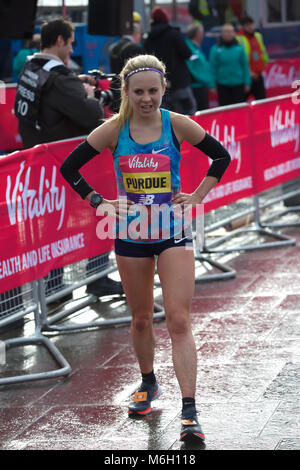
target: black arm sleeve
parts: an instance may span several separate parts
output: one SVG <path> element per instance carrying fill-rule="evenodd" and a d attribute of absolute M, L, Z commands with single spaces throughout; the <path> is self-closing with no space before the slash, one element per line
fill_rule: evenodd
<path fill-rule="evenodd" d="M 211 136 L 207 132 L 205 137 L 200 143 L 195 146 L 213 160 L 213 161 L 206 175 L 207 176 L 212 176 L 216 178 L 220 181 L 222 177 L 230 163 L 231 158 L 228 152 L 221 143 Z"/>
<path fill-rule="evenodd" d="M 60 171 L 62 175 L 74 190 L 84 199 L 93 189 L 87 182 L 79 172 L 79 169 L 88 162 L 100 152 L 96 151 L 86 140 L 75 148 L 69 155 L 60 167 Z"/>

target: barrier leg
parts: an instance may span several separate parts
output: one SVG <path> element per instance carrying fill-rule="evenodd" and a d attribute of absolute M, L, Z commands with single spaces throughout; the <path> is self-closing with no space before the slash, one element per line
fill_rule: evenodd
<path fill-rule="evenodd" d="M 71 371 L 71 367 L 57 348 L 53 345 L 49 339 L 43 336 L 41 332 L 40 315 L 38 300 L 37 286 L 36 282 L 31 283 L 33 296 L 35 302 L 31 311 L 34 311 L 35 327 L 35 334 L 29 337 L 21 338 L 15 338 L 4 341 L 6 349 L 13 347 L 30 345 L 31 344 L 44 346 L 56 362 L 60 367 L 58 369 L 44 372 L 0 378 L 0 385 L 5 385 L 38 380 L 55 378 L 68 375 Z"/>
<path fill-rule="evenodd" d="M 114 326 L 120 326 L 130 324 L 132 320 L 132 316 L 128 316 L 115 319 L 109 319 L 83 323 L 79 324 L 63 325 L 50 325 L 45 328 L 46 331 L 51 332 L 64 332 L 80 330 L 92 328 L 106 328 Z M 154 309 L 153 320 L 161 320 L 165 318 L 165 312 L 157 303 Z"/>
<path fill-rule="evenodd" d="M 260 249 L 271 248 L 280 248 L 297 244 L 296 243 L 296 239 L 283 234 L 274 232 L 262 226 L 260 219 L 260 214 L 259 199 L 257 195 L 253 197 L 254 201 L 254 220 L 252 227 L 245 229 L 241 229 L 237 230 L 230 234 L 223 237 L 215 241 L 204 247 L 204 253 L 228 253 L 238 251 L 248 251 Z M 243 234 L 252 233 L 266 237 L 270 237 L 276 240 L 271 242 L 256 243 L 248 245 L 243 245 L 230 247 L 217 250 L 214 248 L 221 244 L 239 235 Z"/>
<path fill-rule="evenodd" d="M 228 266 L 210 258 L 203 255 L 200 251 L 196 251 L 195 256 L 195 260 L 203 264 L 207 263 L 221 272 L 218 274 L 203 275 L 195 277 L 195 282 L 205 282 L 221 280 L 225 280 L 232 279 L 236 277 L 236 271 Z"/>
<path fill-rule="evenodd" d="M 39 335 L 37 334 L 36 336 L 25 338 L 18 338 L 12 339 L 5 341 L 6 348 L 10 348 L 15 346 L 38 345 L 42 345 L 46 347 L 48 351 L 55 360 L 60 366 L 60 368 L 52 371 L 22 375 L 3 378 L 0 378 L 0 385 L 4 385 L 13 384 L 37 380 L 56 378 L 68 375 L 71 371 L 71 367 L 56 347 L 52 344 L 50 340 L 41 334 Z"/>
<path fill-rule="evenodd" d="M 264 219 L 261 223 L 262 227 L 275 228 L 296 227 L 300 227 L 300 222 L 292 221 L 294 222 L 276 223 L 268 223 L 276 218 L 281 218 L 290 213 L 295 213 L 300 212 L 300 208 L 299 204 L 294 206 L 291 206 L 268 217 Z M 292 191 L 287 193 L 282 197 L 274 199 L 268 205 L 274 204 L 282 201 L 286 199 L 300 195 L 300 190 L 295 190 L 297 191 Z"/>
<path fill-rule="evenodd" d="M 49 313 L 46 305 L 57 300 L 63 295 L 66 295 L 70 293 L 74 290 L 86 285 L 88 282 L 92 282 L 111 273 L 116 271 L 117 269 L 116 265 L 112 265 L 96 274 L 89 276 L 89 280 L 85 279 L 75 283 L 61 291 L 46 297 L 45 288 L 45 283 L 44 279 L 38 280 L 38 291 L 41 310 L 42 330 L 49 330 L 49 326 L 74 313 L 96 302 L 99 298 L 94 295 L 86 295 L 84 298 L 68 304 L 64 310 L 56 314 L 52 314 L 49 318 Z"/>
<path fill-rule="evenodd" d="M 132 320 L 132 316 L 129 316 L 118 318 L 85 322 L 80 323 L 59 325 L 57 322 L 86 307 L 98 300 L 98 297 L 91 295 L 88 296 L 82 300 L 74 301 L 68 305 L 66 309 L 49 317 L 47 307 L 47 301 L 45 293 L 45 283 L 43 278 L 38 281 L 38 292 L 41 311 L 42 332 L 65 332 L 93 328 L 103 328 L 130 324 Z M 113 265 L 88 278 L 89 283 L 117 270 L 117 265 Z M 154 320 L 165 319 L 165 313 L 162 307 L 156 301 L 154 304 Z M 63 292 L 65 293 L 69 292 L 86 284 L 87 280 L 86 279 L 73 285 Z"/>
<path fill-rule="evenodd" d="M 195 282 L 207 282 L 221 280 L 226 280 L 231 279 L 236 277 L 236 271 L 230 267 L 215 260 L 208 256 L 204 256 L 200 249 L 195 248 L 194 252 L 194 256 L 196 265 L 198 261 L 201 265 L 207 264 L 217 269 L 221 272 L 218 274 L 202 274 L 198 276 L 195 276 Z M 203 246 L 205 246 L 205 233 L 203 233 L 202 238 Z M 161 282 L 157 281 L 153 284 L 159 288 Z M 194 240 L 196 237 L 195 233 L 193 233 Z"/>
<path fill-rule="evenodd" d="M 298 227 L 300 226 L 300 222 L 296 222 L 278 223 L 270 223 L 268 222 L 272 220 L 279 217 L 283 217 L 288 214 L 291 213 L 300 212 L 300 206 L 294 206 L 284 210 L 265 219 L 264 220 L 262 224 L 263 227 L 274 228 L 279 228 Z"/>
<path fill-rule="evenodd" d="M 215 260 L 213 260 L 211 256 L 206 256 L 204 255 L 206 243 L 205 231 L 203 229 L 202 236 L 202 246 L 199 248 L 196 243 L 195 256 L 195 261 L 203 265 L 208 264 L 212 267 L 217 269 L 221 272 L 217 274 L 200 275 L 195 277 L 195 282 L 205 282 L 231 279 L 236 277 L 236 271 L 230 267 Z M 196 233 L 195 237 L 196 239 L 197 235 Z"/>

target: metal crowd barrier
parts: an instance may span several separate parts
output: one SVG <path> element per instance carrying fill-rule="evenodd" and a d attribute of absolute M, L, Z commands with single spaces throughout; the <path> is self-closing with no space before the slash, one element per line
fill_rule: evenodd
<path fill-rule="evenodd" d="M 99 299 L 94 295 L 88 294 L 78 299 L 74 298 L 72 302 L 68 301 L 66 308 L 55 314 L 55 309 L 51 311 L 46 307 L 51 303 L 62 298 L 76 290 L 111 273 L 116 272 L 118 268 L 115 261 L 111 260 L 107 266 L 107 254 L 103 254 L 86 261 L 86 260 L 64 267 L 64 269 L 59 270 L 51 276 L 52 290 L 55 291 L 51 295 L 47 295 L 47 285 L 49 285 L 49 277 L 38 281 L 38 288 L 41 313 L 42 332 L 63 332 L 98 327 L 106 327 L 123 325 L 131 323 L 132 317 L 128 316 L 123 317 L 85 322 L 81 322 L 63 324 L 59 324 L 60 321 L 85 308 Z M 154 308 L 154 319 L 156 320 L 165 318 L 164 309 L 155 301 Z M 125 296 L 117 296 L 122 299 L 126 302 Z"/>
<path fill-rule="evenodd" d="M 207 264 L 213 268 L 216 268 L 221 273 L 217 274 L 203 274 L 195 277 L 195 282 L 199 283 L 200 282 L 205 282 L 221 280 L 227 280 L 235 278 L 237 274 L 236 271 L 229 266 L 225 264 L 204 255 L 199 250 L 195 250 L 195 261 L 200 263 L 203 267 Z M 211 252 L 205 251 L 205 253 L 213 253 Z"/>
<path fill-rule="evenodd" d="M 243 228 L 237 229 L 227 235 L 221 237 L 217 240 L 207 244 L 205 240 L 203 251 L 206 253 L 228 253 L 236 251 L 249 251 L 270 248 L 278 248 L 296 245 L 296 239 L 281 233 L 278 233 L 270 230 L 267 225 L 262 225 L 260 213 L 261 209 L 271 206 L 284 199 L 279 197 L 269 201 L 260 206 L 259 202 L 259 198 L 257 195 L 253 197 L 253 207 L 248 209 L 217 223 L 210 226 L 206 231 L 206 234 L 229 223 L 237 219 L 253 213 L 254 215 L 254 221 L 249 228 Z M 231 246 L 227 248 L 223 248 L 218 250 L 214 248 L 228 241 L 229 241 L 233 238 L 242 234 L 248 234 L 250 233 L 254 233 L 261 236 L 275 239 L 275 241 L 267 242 L 259 242 L 247 245 L 241 245 Z M 282 228 L 288 225 L 282 224 Z"/>
<path fill-rule="evenodd" d="M 5 385 L 44 379 L 55 378 L 68 375 L 71 371 L 71 367 L 56 347 L 52 344 L 50 340 L 41 333 L 40 313 L 37 286 L 37 282 L 32 282 L 0 295 L 0 329 L 23 318 L 33 312 L 35 325 L 35 333 L 31 336 L 19 338 L 12 338 L 3 341 L 6 350 L 13 347 L 31 345 L 40 345 L 46 348 L 59 367 L 58 369 L 44 372 L 26 374 L 0 378 L 0 385 Z M 2 364 L 2 367 L 5 368 L 6 364 Z"/>
<path fill-rule="evenodd" d="M 281 233 L 270 230 L 272 228 L 283 228 L 300 225 L 299 223 L 284 223 L 272 224 L 268 223 L 270 218 L 261 221 L 261 210 L 266 208 L 291 197 L 300 195 L 300 188 L 280 195 L 279 197 L 268 200 L 264 203 L 260 205 L 260 200 L 263 194 L 252 195 L 253 206 L 220 221 L 209 225 L 205 228 L 202 253 L 197 253 L 197 259 L 201 260 L 201 258 L 204 254 L 223 253 L 229 253 L 237 251 L 247 251 L 270 248 L 291 246 L 296 244 L 296 239 L 288 236 Z M 243 228 L 237 229 L 226 235 L 218 237 L 218 239 L 210 243 L 206 242 L 206 234 L 211 232 L 231 222 L 252 213 L 255 221 L 247 228 Z M 268 237 L 275 241 L 265 242 L 259 241 L 255 243 L 225 247 L 225 248 L 217 250 L 216 247 L 230 241 L 234 238 L 243 234 L 253 233 L 261 237 Z M 279 217 L 289 212 L 295 212 L 300 209 L 297 207 L 292 207 L 274 215 L 273 214 L 272 219 Z M 245 103 L 228 106 L 225 107 L 226 111 L 246 107 Z M 216 108 L 206 111 L 195 114 L 210 114 L 216 111 Z M 259 103 L 268 102 L 274 100 L 273 98 L 259 101 Z"/>
<path fill-rule="evenodd" d="M 194 227 L 193 233 L 194 245 L 195 271 L 199 270 L 199 266 L 200 267 L 205 270 L 205 274 L 195 275 L 195 281 L 197 283 L 221 280 L 227 280 L 235 278 L 237 274 L 236 271 L 226 264 L 222 263 L 218 260 L 212 258 L 212 256 L 207 256 L 208 253 L 205 250 L 205 227 L 203 226 L 201 234 L 197 233 L 197 227 Z M 220 272 L 217 274 L 210 271 L 214 269 Z M 203 225 L 205 225 L 205 216 L 204 221 Z"/>
<path fill-rule="evenodd" d="M 294 221 L 274 223 L 270 223 L 270 221 L 275 219 L 282 218 L 286 215 L 291 213 L 295 214 L 300 212 L 300 205 L 297 204 L 300 198 L 300 179 L 298 178 L 283 185 L 282 184 L 282 193 L 278 198 L 273 198 L 272 203 L 273 204 L 284 201 L 288 199 L 296 198 L 297 202 L 296 205 L 291 205 L 283 210 L 277 212 L 266 218 L 262 221 L 262 226 L 265 227 L 277 228 L 296 227 L 300 227 L 300 221 Z M 263 209 L 266 206 L 263 204 L 259 206 Z M 299 189 L 294 189 L 293 186 L 298 186 Z M 283 191 L 283 190 L 288 188 L 289 187 L 288 191 Z"/>

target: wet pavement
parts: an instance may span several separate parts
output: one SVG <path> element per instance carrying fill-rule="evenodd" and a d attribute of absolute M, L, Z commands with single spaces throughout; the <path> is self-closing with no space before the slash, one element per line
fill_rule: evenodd
<path fill-rule="evenodd" d="M 199 418 L 206 436 L 206 445 L 189 446 L 193 449 L 220 450 L 300 450 L 300 288 L 300 228 L 290 228 L 283 231 L 297 240 L 296 246 L 265 249 L 216 257 L 237 271 L 236 279 L 197 283 L 192 304 L 192 323 L 198 354 L 197 406 L 200 413 Z M 183 450 L 189 448 L 179 441 L 181 398 L 172 367 L 171 346 L 164 320 L 155 323 L 156 342 L 155 372 L 163 391 L 161 398 L 153 403 L 153 413 L 142 419 L 127 418 L 127 406 L 131 396 L 140 383 L 140 375 L 130 341 L 129 326 L 58 334 L 47 334 L 71 365 L 72 371 L 68 377 L 0 387 L 0 449 L 24 450 L 53 449 L 136 450 Z M 5 375 L 51 370 L 57 367 L 43 347 L 27 346 L 7 351 L 7 365 L 2 367 Z M 126 302 L 110 298 L 104 298 L 71 319 L 76 322 L 90 318 L 129 314 Z M 33 322 L 27 322 L 24 328 L 6 333 L 0 339 L 30 334 Z"/>

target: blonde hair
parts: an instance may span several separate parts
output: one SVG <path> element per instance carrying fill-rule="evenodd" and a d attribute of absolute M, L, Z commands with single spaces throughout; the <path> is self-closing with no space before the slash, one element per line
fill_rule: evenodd
<path fill-rule="evenodd" d="M 151 69 L 157 69 L 160 73 L 161 80 L 163 88 L 166 84 L 165 74 L 166 72 L 166 68 L 163 62 L 159 60 L 156 56 L 145 54 L 128 59 L 119 75 L 121 83 L 121 103 L 119 113 L 114 115 L 107 120 L 111 121 L 115 121 L 119 124 L 120 128 L 124 126 L 125 122 L 131 118 L 132 114 L 132 107 L 129 101 L 128 97 L 126 91 L 131 77 L 125 78 L 130 74 L 138 69 L 144 69 L 142 68 Z"/>

